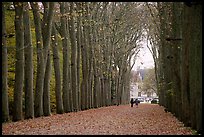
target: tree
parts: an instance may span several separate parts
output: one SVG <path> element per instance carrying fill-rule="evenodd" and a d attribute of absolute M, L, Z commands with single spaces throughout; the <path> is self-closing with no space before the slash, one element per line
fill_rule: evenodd
<path fill-rule="evenodd" d="M 8 92 L 8 79 L 7 81 L 8 75 L 8 60 L 7 53 L 6 34 L 7 34 L 6 31 L 5 14 L 5 4 L 6 3 L 2 2 L 2 122 L 5 122 L 9 120 L 9 113 Z"/>
<path fill-rule="evenodd" d="M 71 15 L 69 21 L 70 19 L 69 24 L 69 29 L 71 45 L 71 83 L 72 91 L 73 105 L 73 109 L 74 111 L 78 111 L 78 93 L 77 88 L 78 90 L 77 79 L 77 65 L 76 61 L 77 61 L 76 55 L 77 51 L 76 38 L 74 22 L 74 16 L 73 18 L 74 8 L 74 4 L 72 1 L 70 4 L 70 13 Z"/>
<path fill-rule="evenodd" d="M 34 113 L 35 117 L 39 117 L 43 115 L 43 95 L 44 77 L 44 62 L 43 47 L 42 37 L 41 22 L 39 7 L 38 3 L 34 2 L 32 2 L 30 3 L 33 10 L 34 21 L 35 27 L 36 42 L 37 48 L 37 69 L 36 86 L 35 92 L 34 107 Z"/>
<path fill-rule="evenodd" d="M 22 105 L 22 98 L 23 90 L 24 72 L 24 33 L 23 28 L 24 30 L 23 23 L 23 3 L 21 2 L 14 2 L 15 12 L 15 22 L 16 40 L 16 54 L 15 71 L 15 78 L 14 95 L 14 104 L 13 121 L 23 120 Z"/>
<path fill-rule="evenodd" d="M 67 114 L 67 112 L 71 112 L 71 103 L 70 105 L 71 100 L 70 100 L 71 98 L 69 94 L 71 91 L 71 89 L 69 85 L 70 81 L 70 70 L 69 55 L 68 40 L 69 32 L 68 34 L 67 24 L 67 20 L 65 7 L 68 6 L 64 3 L 66 2 L 61 2 L 60 5 L 60 12 L 62 16 L 61 16 L 60 20 L 61 22 L 60 31 L 59 31 L 61 36 L 63 49 L 63 84 L 62 82 L 63 102 L 64 110 Z"/>
<path fill-rule="evenodd" d="M 25 59 L 25 117 L 26 119 L 35 117 L 34 116 L 34 106 L 33 89 L 33 49 L 31 41 L 32 41 L 31 34 L 31 30 L 29 10 L 29 4 L 26 2 L 25 2 L 23 18 L 24 24 L 24 41 L 25 53 L 24 51 Z"/>
<path fill-rule="evenodd" d="M 154 15 L 158 10 L 159 20 L 159 26 L 155 27 L 159 31 L 154 31 L 160 33 L 156 39 L 156 34 L 153 34 L 149 26 L 148 35 L 151 41 L 151 45 L 158 45 L 158 57 L 156 61 L 157 67 L 157 74 L 158 88 L 160 101 L 160 105 L 164 106 L 187 126 L 191 126 L 192 128 L 197 130 L 198 132 L 202 132 L 201 119 L 202 119 L 201 112 L 201 103 L 202 99 L 201 94 L 202 94 L 201 81 L 201 53 L 202 46 L 201 45 L 201 38 L 202 34 L 201 29 L 202 28 L 201 21 L 201 13 L 202 9 L 199 2 L 193 3 L 157 3 L 157 9 L 154 11 L 155 6 L 148 9 L 153 9 L 152 16 L 156 23 L 157 19 Z"/>
<path fill-rule="evenodd" d="M 143 84 L 142 82 L 141 90 L 143 91 L 148 95 L 153 95 L 153 93 L 157 93 L 156 83 L 155 74 L 154 68 L 150 69 L 148 69 L 144 77 Z"/>
<path fill-rule="evenodd" d="M 191 7 L 184 6 L 185 12 L 184 14 L 186 18 L 184 18 L 184 20 L 187 24 L 186 25 L 186 29 L 183 30 L 184 36 L 188 36 L 185 38 L 186 42 L 186 43 L 189 47 L 189 78 L 190 98 L 190 109 L 191 123 L 191 127 L 196 130 L 200 133 L 202 134 L 202 104 L 202 76 L 202 27 L 202 7 L 201 3 L 197 3 Z M 188 44 L 187 42 L 189 42 L 189 46 Z M 186 31 L 189 30 L 189 32 Z"/>
<path fill-rule="evenodd" d="M 141 9 L 140 4 L 134 3 L 101 2 L 91 3 L 83 3 L 85 2 L 76 3 L 58 2 L 60 3 L 38 2 L 32 2 L 30 3 L 32 10 L 34 19 L 33 19 L 35 27 L 35 40 L 37 48 L 36 54 L 32 52 L 31 34 L 32 30 L 32 23 L 30 24 L 28 20 L 29 16 L 27 9 L 24 13 L 25 41 L 25 51 L 26 66 L 30 66 L 25 68 L 25 79 L 32 79 L 25 81 L 25 90 L 26 96 L 25 98 L 30 104 L 32 99 L 27 99 L 33 95 L 31 95 L 32 83 L 36 81 L 34 104 L 34 113 L 35 117 L 39 117 L 43 115 L 47 116 L 51 114 L 50 107 L 50 94 L 52 94 L 50 85 L 52 85 L 51 69 L 52 65 L 50 58 L 51 58 L 50 45 L 52 45 L 55 77 L 55 89 L 57 112 L 58 113 L 69 112 L 87 109 L 94 107 L 108 106 L 114 104 L 124 104 L 129 103 L 129 89 L 130 79 L 129 79 L 132 66 L 131 60 L 137 56 L 133 54 L 138 52 L 140 44 L 139 43 L 143 35 L 142 31 L 144 22 L 143 17 L 138 15 L 142 12 Z M 29 69 L 33 65 L 32 59 L 37 53 L 37 75 L 33 76 L 31 71 L 33 71 L 35 75 L 36 70 Z M 60 50 L 62 43 L 63 66 L 62 71 L 63 76 L 61 85 L 60 64 Z M 26 112 L 28 107 L 27 108 L 28 103 L 26 103 Z M 29 111 L 33 110 L 31 106 Z M 61 98 L 61 90 L 63 94 Z"/>
<path fill-rule="evenodd" d="M 160 79 L 160 70 L 159 72 L 160 66 L 159 67 L 160 59 L 160 50 L 159 52 L 160 37 L 159 32 L 160 34 L 160 27 L 159 20 L 160 18 L 159 14 L 161 13 L 156 7 L 155 9 L 157 3 L 150 3 L 152 4 L 146 3 L 146 7 L 148 8 L 146 12 L 150 12 L 150 14 L 145 14 L 147 15 L 146 18 L 148 19 L 148 23 L 145 24 L 145 28 L 147 33 L 147 46 L 152 55 L 154 61 L 155 75 L 156 82 L 157 86 L 157 92 L 159 96 L 161 84 Z M 150 15 L 152 16 L 147 16 Z M 148 44 L 149 43 L 151 44 Z"/>
<path fill-rule="evenodd" d="M 87 94 L 88 90 L 88 61 L 87 56 L 88 58 L 87 51 L 87 38 L 86 40 L 87 33 L 87 29 L 85 20 L 83 17 L 82 22 L 82 42 L 81 49 L 82 65 L 82 75 L 83 77 L 81 85 L 81 96 L 82 108 L 81 108 L 82 110 L 87 109 L 88 109 L 88 98 Z M 85 16 L 86 14 L 85 10 L 83 6 L 84 5 L 88 4 L 86 3 L 82 3 L 82 8 L 83 14 L 81 15 Z"/>
<path fill-rule="evenodd" d="M 62 114 L 64 111 L 63 106 L 63 102 L 61 92 L 62 91 L 61 88 L 61 81 L 60 66 L 59 56 L 58 49 L 58 43 L 57 34 L 55 26 L 55 24 L 53 24 L 52 33 L 52 42 L 51 46 L 52 44 L 53 54 L 53 62 L 54 66 L 55 78 L 55 88 L 56 104 L 56 111 L 58 114 Z"/>
<path fill-rule="evenodd" d="M 48 116 L 51 115 L 50 102 L 50 84 L 51 68 L 51 59 L 50 50 L 48 50 L 47 63 L 46 68 L 44 69 L 46 69 L 45 73 L 44 84 L 43 101 L 43 110 L 44 116 Z"/>
<path fill-rule="evenodd" d="M 36 36 L 37 48 L 38 52 L 37 56 L 38 54 L 37 60 L 38 58 L 37 77 L 36 87 L 35 98 L 35 116 L 38 117 L 43 115 L 43 106 L 44 108 L 44 114 L 46 115 L 50 115 L 49 93 L 49 78 L 50 72 L 49 74 L 50 69 L 48 64 L 47 66 L 47 61 L 49 64 L 48 52 L 49 54 L 49 49 L 51 34 L 52 27 L 53 11 L 55 3 L 54 2 L 48 3 L 43 3 L 44 7 L 43 22 L 42 22 L 41 22 L 40 13 L 39 6 L 37 2 L 31 2 L 31 6 L 33 10 L 34 19 Z M 43 99 L 47 101 L 45 101 L 43 103 Z M 41 23 L 42 23 L 42 27 L 41 24 Z"/>
<path fill-rule="evenodd" d="M 80 91 L 81 87 L 80 73 L 81 71 L 81 43 L 82 35 L 81 31 L 82 33 L 81 28 L 81 13 L 79 12 L 78 15 L 80 16 L 77 16 L 77 31 L 76 35 L 77 41 L 77 62 L 76 60 L 77 64 L 77 84 L 78 100 L 78 109 L 81 110 L 81 89 Z M 77 11 L 82 11 L 81 10 L 80 4 L 82 3 L 76 3 Z"/>
<path fill-rule="evenodd" d="M 45 63 L 44 78 L 44 83 L 43 100 L 43 112 L 45 116 L 47 116 L 51 115 L 50 104 L 50 81 L 51 69 L 50 54 L 50 50 L 51 36 L 52 28 L 53 16 L 54 12 L 55 2 L 43 2 L 44 8 L 43 23 L 42 27 L 43 39 L 44 63 Z"/>

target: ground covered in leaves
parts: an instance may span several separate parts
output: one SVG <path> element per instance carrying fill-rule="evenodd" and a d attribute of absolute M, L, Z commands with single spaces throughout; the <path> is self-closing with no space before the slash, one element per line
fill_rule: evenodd
<path fill-rule="evenodd" d="M 124 105 L 104 107 L 100 108 L 62 114 L 57 114 L 50 116 L 46 117 L 42 117 L 26 120 L 16 122 L 2 123 L 2 135 L 10 134 L 14 134 L 18 135 L 22 134 L 29 135 L 48 135 L 52 134 L 57 135 L 64 135 L 62 134 L 71 135 L 77 134 L 80 135 L 141 135 L 188 135 L 193 134 L 189 128 L 183 126 L 183 124 L 176 119 L 172 114 L 164 111 L 164 108 L 156 104 L 143 104 L 139 104 L 138 109 L 136 106 L 132 107 L 129 105 Z"/>

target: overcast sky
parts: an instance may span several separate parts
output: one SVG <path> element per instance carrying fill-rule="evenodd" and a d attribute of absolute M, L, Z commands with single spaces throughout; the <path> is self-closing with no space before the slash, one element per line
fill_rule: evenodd
<path fill-rule="evenodd" d="M 152 68 L 154 67 L 154 63 L 153 58 L 148 48 L 147 47 L 146 43 L 144 43 L 143 46 L 143 48 L 141 48 L 139 53 L 138 54 L 138 58 L 137 56 L 136 62 L 133 68 L 133 70 L 137 70 L 138 65 L 141 69 L 146 68 Z"/>

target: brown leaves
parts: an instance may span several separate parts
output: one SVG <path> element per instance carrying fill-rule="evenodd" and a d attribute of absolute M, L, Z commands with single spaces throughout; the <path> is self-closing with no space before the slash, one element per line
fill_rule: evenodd
<path fill-rule="evenodd" d="M 92 135 L 96 134 L 120 135 L 137 134 L 144 135 L 142 134 L 149 135 L 158 135 L 167 134 L 171 135 L 178 134 L 178 135 L 191 134 L 190 129 L 184 127 L 182 123 L 177 120 L 171 113 L 165 113 L 163 107 L 156 104 L 139 104 L 139 108 L 134 107 L 130 107 L 130 105 L 111 106 L 88 110 L 63 114 L 58 114 L 46 117 L 43 117 L 26 120 L 21 121 L 17 122 L 5 123 L 2 124 L 2 135 L 9 134 L 33 134 L 37 135 L 42 134 L 67 134 L 72 135 L 74 134 L 83 135 L 87 134 Z"/>

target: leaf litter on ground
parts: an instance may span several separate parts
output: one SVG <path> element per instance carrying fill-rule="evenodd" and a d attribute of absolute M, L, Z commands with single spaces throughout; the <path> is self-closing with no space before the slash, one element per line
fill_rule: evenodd
<path fill-rule="evenodd" d="M 5 135 L 76 135 L 137 135 L 192 135 L 192 131 L 189 127 L 185 127 L 180 121 L 169 112 L 165 112 L 163 107 L 157 104 L 153 104 L 141 103 L 138 108 L 136 106 L 132 107 L 128 105 L 111 106 L 91 109 L 82 111 L 66 113 L 62 114 L 56 114 L 49 116 L 25 120 L 14 122 L 2 123 L 2 134 Z"/>

